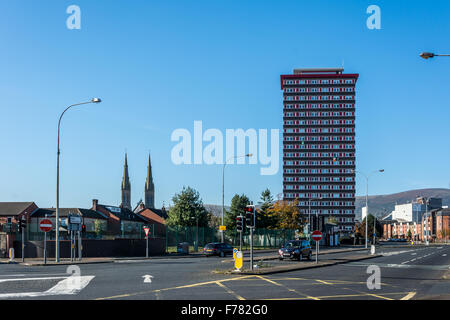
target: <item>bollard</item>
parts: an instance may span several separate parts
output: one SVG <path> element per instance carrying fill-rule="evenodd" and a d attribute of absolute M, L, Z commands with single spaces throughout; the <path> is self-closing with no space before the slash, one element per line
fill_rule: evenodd
<path fill-rule="evenodd" d="M 14 251 L 14 248 L 10 248 L 9 252 L 9 256 L 10 260 L 8 261 L 13 262 L 15 257 Z"/>
<path fill-rule="evenodd" d="M 375 253 L 375 245 L 371 245 L 371 255 L 374 255 Z"/>

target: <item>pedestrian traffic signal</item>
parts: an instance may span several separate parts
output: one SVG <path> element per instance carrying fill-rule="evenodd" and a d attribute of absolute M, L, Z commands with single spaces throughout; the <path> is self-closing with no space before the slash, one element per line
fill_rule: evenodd
<path fill-rule="evenodd" d="M 236 227 L 238 232 L 242 232 L 243 228 L 243 216 L 239 216 L 237 217 L 236 218 Z"/>
<path fill-rule="evenodd" d="M 255 223 L 255 206 L 253 205 L 247 205 L 245 210 L 246 218 L 246 226 L 249 228 L 254 227 Z"/>
<path fill-rule="evenodd" d="M 82 224 L 82 226 L 81 230 L 83 233 L 86 232 L 86 228 L 85 224 Z"/>

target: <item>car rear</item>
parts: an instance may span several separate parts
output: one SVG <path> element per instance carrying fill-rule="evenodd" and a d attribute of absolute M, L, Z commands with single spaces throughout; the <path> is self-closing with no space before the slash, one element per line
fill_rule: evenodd
<path fill-rule="evenodd" d="M 213 255 L 217 255 L 218 253 L 218 249 L 216 245 L 212 243 L 209 243 L 208 245 L 207 243 L 203 249 L 203 254 L 208 255 L 206 256 Z"/>

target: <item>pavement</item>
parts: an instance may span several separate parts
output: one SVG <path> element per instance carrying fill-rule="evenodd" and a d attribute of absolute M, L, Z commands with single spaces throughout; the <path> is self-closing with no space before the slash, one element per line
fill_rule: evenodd
<path fill-rule="evenodd" d="M 216 257 L 188 257 L 181 259 L 163 258 L 143 260 L 123 259 L 108 263 L 36 266 L 26 266 L 18 264 L 4 264 L 0 266 L 0 300 L 181 300 L 267 300 L 385 300 L 448 299 L 450 292 L 450 280 L 445 278 L 450 270 L 450 246 L 407 247 L 393 248 L 382 246 L 378 247 L 376 258 L 367 254 L 368 260 L 359 260 L 365 253 L 361 251 L 327 253 L 318 261 L 332 260 L 339 262 L 348 259 L 345 263 L 335 263 L 314 268 L 307 268 L 308 261 L 302 262 L 306 268 L 271 274 L 238 274 L 228 275 L 217 273 L 218 270 L 233 268 L 233 259 Z M 274 266 L 287 268 L 299 262 L 272 260 L 265 262 Z M 270 256 L 271 252 L 259 254 Z M 379 274 L 379 288 L 376 280 Z"/>

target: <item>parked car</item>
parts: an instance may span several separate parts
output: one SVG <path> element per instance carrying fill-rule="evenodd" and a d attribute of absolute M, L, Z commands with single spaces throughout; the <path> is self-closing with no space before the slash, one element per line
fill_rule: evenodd
<path fill-rule="evenodd" d="M 209 243 L 205 245 L 203 249 L 203 253 L 207 256 L 213 255 L 217 255 L 221 257 L 225 257 L 227 255 L 231 255 L 233 252 L 233 247 L 230 245 L 225 243 L 221 243 L 215 242 L 217 243 Z"/>
<path fill-rule="evenodd" d="M 310 244 L 308 240 L 291 240 L 286 242 L 278 252 L 279 258 L 281 260 L 286 259 L 284 258 L 295 259 L 302 261 L 304 257 L 311 261 L 312 257 L 312 252 Z"/>

